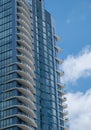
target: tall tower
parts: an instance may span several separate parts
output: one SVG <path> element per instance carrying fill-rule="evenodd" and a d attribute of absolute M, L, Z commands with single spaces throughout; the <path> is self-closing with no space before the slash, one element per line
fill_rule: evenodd
<path fill-rule="evenodd" d="M 67 130 L 64 126 L 65 121 L 64 116 L 66 114 L 63 110 L 64 107 L 63 102 L 65 98 L 63 98 L 64 93 L 62 90 L 63 86 L 60 82 L 60 76 L 62 76 L 63 72 L 59 72 L 58 68 L 58 64 L 63 62 L 56 57 L 58 52 L 60 52 L 60 48 L 56 46 L 56 42 L 58 38 L 55 34 L 55 30 L 54 26 L 52 22 L 51 14 L 45 9 L 43 0 L 0 0 L 0 98 L 0 130 Z"/>
<path fill-rule="evenodd" d="M 35 67 L 34 66 L 34 60 L 33 43 L 32 45 L 33 38 L 33 34 L 32 30 L 33 28 L 32 23 L 33 25 L 32 14 L 32 5 L 26 0 L 1 0 L 0 3 L 0 98 L 0 130 L 32 130 L 37 127 L 37 125 L 35 121 L 36 117 L 35 110 L 36 110 L 35 101 L 36 100 L 34 95 L 36 91 L 34 85 L 35 87 L 34 78 L 35 76 L 34 71 Z"/>

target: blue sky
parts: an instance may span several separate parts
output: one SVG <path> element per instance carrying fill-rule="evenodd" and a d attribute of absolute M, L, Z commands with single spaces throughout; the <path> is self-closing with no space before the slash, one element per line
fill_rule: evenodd
<path fill-rule="evenodd" d="M 59 57 L 64 59 L 64 64 L 63 62 L 62 68 L 65 72 L 65 76 L 63 77 L 63 81 L 65 82 L 67 90 L 67 94 L 69 106 L 69 116 L 70 120 L 69 122 L 70 126 L 70 130 L 91 130 L 91 120 L 91 95 L 91 46 L 91 0 L 45 0 L 45 5 L 47 9 L 51 12 L 55 20 L 56 27 L 56 31 L 59 36 L 61 36 L 61 42 L 57 43 L 63 50 L 63 51 L 62 55 L 61 53 Z M 88 107 L 83 107 L 83 105 L 85 105 Z M 78 126 L 76 125 L 74 124 L 78 124 Z M 85 102 L 86 104 L 83 103 Z"/>
<path fill-rule="evenodd" d="M 45 0 L 45 4 L 47 9 L 52 13 L 55 20 L 57 32 L 62 38 L 62 40 L 60 44 L 61 46 L 64 50 L 64 57 L 70 53 L 72 54 L 76 54 L 78 52 L 86 45 L 91 43 L 90 35 L 91 33 L 91 0 L 75 0 L 77 1 L 71 0 Z"/>

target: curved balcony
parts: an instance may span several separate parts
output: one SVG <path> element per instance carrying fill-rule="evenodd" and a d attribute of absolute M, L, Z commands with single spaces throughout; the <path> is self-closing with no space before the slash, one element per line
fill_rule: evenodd
<path fill-rule="evenodd" d="M 65 95 L 67 93 L 65 91 L 58 89 L 58 92 L 62 94 L 60 95 Z"/>
<path fill-rule="evenodd" d="M 29 14 L 30 12 L 29 11 L 31 8 L 27 2 L 26 0 L 21 0 L 17 1 L 19 5 L 23 7 Z"/>
<path fill-rule="evenodd" d="M 69 106 L 65 103 L 62 104 L 63 109 L 65 109 Z"/>
<path fill-rule="evenodd" d="M 23 130 L 31 130 L 33 129 L 28 126 L 23 124 L 17 124 L 18 127 Z"/>
<path fill-rule="evenodd" d="M 6 100 L 14 99 L 12 98 L 16 98 L 22 102 L 22 103 L 27 105 L 27 107 L 31 107 L 28 109 L 36 110 L 36 107 L 33 101 L 29 98 L 22 96 L 13 96 L 9 98 Z M 13 107 L 18 107 L 20 105 L 10 105 L 12 106 L 8 106 L 4 108 L 3 109 L 3 110 L 7 108 L 7 109 Z"/>
<path fill-rule="evenodd" d="M 59 113 L 60 111 L 60 107 L 63 107 L 62 103 L 58 103 L 59 107 Z"/>
<path fill-rule="evenodd" d="M 17 8 L 18 9 L 17 13 L 18 11 L 24 13 L 25 17 L 26 15 L 28 19 L 31 20 L 30 15 L 31 14 L 27 11 L 29 10 L 27 10 L 21 6 L 18 5 Z"/>
<path fill-rule="evenodd" d="M 22 77 L 27 80 L 30 81 L 33 86 L 34 86 L 34 81 L 32 77 L 31 78 L 31 74 L 30 76 L 27 72 L 19 70 L 18 70 L 16 72 Z"/>
<path fill-rule="evenodd" d="M 54 37 L 57 42 L 59 42 L 61 39 L 58 35 L 54 34 Z"/>
<path fill-rule="evenodd" d="M 32 84 L 30 84 L 32 83 L 24 79 L 18 78 L 17 79 L 13 79 L 15 80 L 26 87 L 29 88 L 30 91 L 34 94 L 35 94 L 35 90 Z"/>
<path fill-rule="evenodd" d="M 60 105 L 63 109 L 63 110 L 67 108 L 69 106 L 65 103 L 59 103 L 61 102 L 58 103 L 59 107 L 59 112 L 60 110 Z"/>
<path fill-rule="evenodd" d="M 68 100 L 66 99 L 68 98 L 64 97 L 60 99 L 63 101 L 61 102 L 64 102 Z"/>
<path fill-rule="evenodd" d="M 19 61 L 20 59 L 22 64 L 22 60 L 24 62 L 30 66 L 32 70 L 33 69 L 34 71 L 34 66 L 32 61 L 28 60 L 30 59 L 22 55 L 17 55 L 17 59 L 18 57 Z"/>
<path fill-rule="evenodd" d="M 32 92 L 26 89 L 17 87 L 16 89 L 20 92 L 26 96 L 28 96 L 34 103 L 36 101 L 33 94 L 31 93 Z"/>
<path fill-rule="evenodd" d="M 60 128 L 64 130 L 69 130 L 67 127 L 60 125 Z"/>
<path fill-rule="evenodd" d="M 63 111 L 63 116 L 67 116 L 68 115 L 68 111 Z"/>
<path fill-rule="evenodd" d="M 60 121 L 61 119 L 64 123 L 68 122 L 68 118 L 60 118 Z"/>
<path fill-rule="evenodd" d="M 29 0 L 30 1 L 22 0 L 24 2 L 24 6 L 25 4 L 26 6 L 29 10 L 30 11 L 32 11 L 32 6 L 27 2 L 31 1 Z"/>
<path fill-rule="evenodd" d="M 57 82 L 57 84 L 61 89 L 64 88 L 64 84 L 63 84 L 59 82 Z"/>
<path fill-rule="evenodd" d="M 21 32 L 22 33 L 17 33 L 17 37 L 18 36 L 23 40 L 30 45 L 31 45 L 32 48 L 32 43 L 30 38 L 23 33 Z"/>
<path fill-rule="evenodd" d="M 36 108 L 33 102 L 29 99 L 23 96 L 15 96 L 16 98 L 27 105 L 31 107 L 32 110 L 36 110 Z"/>
<path fill-rule="evenodd" d="M 69 130 L 69 128 L 65 127 L 64 126 L 64 130 Z"/>
<path fill-rule="evenodd" d="M 34 71 L 27 65 L 22 63 L 17 63 L 19 62 L 15 63 L 22 69 L 24 69 L 26 71 L 30 73 L 33 78 L 35 77 Z"/>
<path fill-rule="evenodd" d="M 34 112 L 32 109 L 28 108 L 27 106 L 24 106 L 24 105 L 15 105 L 15 106 L 12 106 L 12 107 L 16 107 L 19 108 L 23 113 L 26 113 L 26 115 L 29 115 L 29 117 L 35 119 L 37 118 Z M 6 118 L 11 118 L 12 116 L 15 116 L 15 114 L 10 115 L 0 119 L 0 120 L 6 119 Z M 8 107 L 10 109 L 11 107 Z M 18 98 L 18 96 L 16 98 Z M 23 102 L 24 104 L 25 102 Z M 30 104 L 29 105 L 30 106 Z M 22 101 L 22 100 L 21 100 Z M 24 100 L 25 101 L 25 100 Z M 28 104 L 28 103 L 27 103 Z M 6 109 L 7 109 L 7 108 Z M 5 109 L 4 109 L 5 110 Z"/>
<path fill-rule="evenodd" d="M 58 53 L 62 52 L 62 49 L 59 47 L 55 45 L 55 49 L 56 49 Z"/>
<path fill-rule="evenodd" d="M 25 40 L 19 39 L 21 40 L 17 40 L 18 44 L 25 47 L 25 49 L 26 47 L 28 51 L 29 50 L 31 52 L 33 48 L 27 43 L 26 44 Z"/>
<path fill-rule="evenodd" d="M 65 118 L 63 119 L 65 124 L 66 123 L 68 122 L 68 118 Z"/>
<path fill-rule="evenodd" d="M 25 49 L 25 48 L 21 46 L 22 47 L 17 47 L 17 49 L 20 53 L 25 55 L 26 56 L 32 61 L 34 62 L 34 61 L 33 57 L 31 53 L 29 53 L 29 51 Z"/>
<path fill-rule="evenodd" d="M 65 110 L 61 111 L 58 111 L 64 115 L 62 116 L 67 116 L 68 115 L 68 111 L 63 111 Z"/>
<path fill-rule="evenodd" d="M 37 128 L 37 126 L 34 119 L 25 115 L 17 114 L 15 114 L 10 117 L 12 118 L 13 117 L 17 117 L 26 123 L 27 124 L 21 124 L 21 125 L 22 125 L 26 127 L 23 128 L 30 128 L 32 127 L 31 126 L 35 128 Z M 0 130 L 4 130 L 4 129 L 16 126 L 20 126 L 20 125 L 20 124 L 13 124 L 13 125 L 4 126 L 2 129 L 0 126 Z M 26 125 L 29 124 L 28 126 Z M 25 130 L 26 129 L 24 129 L 24 130 Z M 29 130 L 30 130 L 31 129 L 29 129 Z M 30 127 L 29 127 L 29 126 L 30 126 Z"/>
<path fill-rule="evenodd" d="M 21 110 L 22 112 L 18 114 L 13 114 L 8 116 L 0 120 L 3 120 L 3 119 L 8 119 L 8 118 L 17 117 L 20 118 L 21 120 L 29 124 L 29 126 L 28 127 L 31 128 L 31 127 L 29 127 L 29 126 L 32 126 L 36 128 L 38 126 L 36 125 L 35 120 L 36 119 L 36 116 L 33 110 L 31 110 L 31 109 L 23 105 L 17 105 L 12 107 L 16 107 Z M 8 128 L 18 125 L 18 124 L 14 124 L 11 126 L 11 125 L 6 126 L 6 127 L 2 128 L 0 127 L 1 129 L 0 130 Z M 27 124 L 22 124 L 25 125 L 27 127 Z M 25 113 L 24 115 L 23 113 Z M 31 130 L 29 129 L 29 130 Z M 24 103 L 24 102 L 23 103 Z M 29 122 L 30 122 L 30 123 Z M 25 128 L 25 127 L 24 127 Z M 24 129 L 25 130 L 25 129 Z"/>
<path fill-rule="evenodd" d="M 25 113 L 31 116 L 31 117 L 36 119 L 36 116 L 34 112 L 32 112 L 34 111 L 30 109 L 23 105 L 18 105 L 18 108 Z"/>
<path fill-rule="evenodd" d="M 17 16 L 25 21 L 29 26 L 30 27 L 31 27 L 31 23 L 29 19 L 24 15 L 24 13 L 17 12 Z"/>
<path fill-rule="evenodd" d="M 14 80 L 16 80 L 16 81 L 25 86 L 29 88 L 34 95 L 35 93 L 35 89 L 33 85 L 31 84 L 32 83 L 24 79 L 20 79 L 18 78 Z"/>
<path fill-rule="evenodd" d="M 29 33 L 31 33 L 31 29 L 27 23 L 22 19 L 18 18 L 17 21 L 17 23 L 26 28 Z"/>
<path fill-rule="evenodd" d="M 55 71 L 59 74 L 57 75 L 63 76 L 64 74 L 64 72 L 59 70 L 57 70 Z"/>
<path fill-rule="evenodd" d="M 18 91 L 24 95 L 24 97 L 29 98 L 27 99 L 31 99 L 31 102 L 34 102 L 35 104 L 36 100 L 34 96 L 29 89 L 25 88 L 17 87 L 14 88 L 12 88 L 8 91 L 10 91 L 14 89 L 18 90 Z M 11 95 L 11 96 L 3 100 L 7 101 L 5 100 L 9 100 L 16 97 L 14 96 Z M 11 105 L 11 107 L 12 107 L 12 106 Z"/>
<path fill-rule="evenodd" d="M 30 38 L 31 37 L 31 33 L 29 32 L 28 31 L 24 26 L 19 26 L 21 25 L 17 26 L 17 29 L 21 32 L 23 33 Z"/>
<path fill-rule="evenodd" d="M 9 125 L 2 128 L 0 128 L 0 130 L 4 130 L 8 128 L 17 127 L 21 128 L 23 130 L 32 130 L 32 128 L 24 124 L 12 124 L 14 125 Z"/>
<path fill-rule="evenodd" d="M 18 114 L 17 113 L 17 117 L 21 119 L 22 120 L 35 128 L 37 128 L 37 126 L 34 120 L 24 115 Z"/>
<path fill-rule="evenodd" d="M 57 58 L 55 58 L 58 63 L 61 64 L 63 63 L 63 60 L 60 59 L 56 57 Z"/>
<path fill-rule="evenodd" d="M 67 105 L 60 102 L 59 104 L 58 102 L 58 106 L 59 112 L 61 112 L 62 113 L 62 111 L 63 109 L 64 111 L 63 112 L 64 112 L 66 111 L 64 109 L 66 109 L 67 107 Z"/>

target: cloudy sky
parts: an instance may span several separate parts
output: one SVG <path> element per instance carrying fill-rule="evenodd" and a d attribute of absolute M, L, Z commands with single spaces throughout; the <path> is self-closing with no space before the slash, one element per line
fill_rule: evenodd
<path fill-rule="evenodd" d="M 51 12 L 55 20 L 56 30 L 57 34 L 61 36 L 61 42 L 57 43 L 63 50 L 63 53 L 58 56 L 64 60 L 63 66 L 62 64 L 61 68 L 65 73 L 65 74 L 62 80 L 66 85 L 67 95 L 68 101 L 69 120 L 70 130 L 91 130 L 91 0 L 45 0 L 45 4 L 47 9 Z"/>

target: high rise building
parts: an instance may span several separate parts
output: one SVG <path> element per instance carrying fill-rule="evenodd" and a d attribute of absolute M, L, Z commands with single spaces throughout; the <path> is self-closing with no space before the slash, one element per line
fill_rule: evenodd
<path fill-rule="evenodd" d="M 62 51 L 56 44 L 59 39 L 55 32 L 55 28 L 52 19 L 51 14 L 45 9 L 43 0 L 0 0 L 0 130 L 66 130 L 65 123 L 68 120 L 64 117 L 67 115 L 67 112 L 63 110 L 68 106 L 63 103 L 67 100 L 64 96 L 65 92 L 63 91 L 64 85 L 60 82 L 60 78 L 63 74 L 63 72 L 59 70 L 59 65 L 63 62 L 57 57 L 57 53 Z"/>

